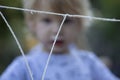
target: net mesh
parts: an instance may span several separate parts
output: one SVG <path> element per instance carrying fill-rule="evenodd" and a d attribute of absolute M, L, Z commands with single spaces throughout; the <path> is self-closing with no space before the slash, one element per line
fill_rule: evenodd
<path fill-rule="evenodd" d="M 15 7 L 4 6 L 0 5 L 0 8 L 6 9 L 10 9 L 24 11 L 30 12 L 31 14 L 36 13 L 45 14 L 49 14 L 54 15 L 63 16 L 63 19 L 61 23 L 57 33 L 54 41 L 52 47 L 50 51 L 50 53 L 47 60 L 44 70 L 41 80 L 44 80 L 45 76 L 48 66 L 50 60 L 54 47 L 55 44 L 61 30 L 65 20 L 66 20 L 67 16 L 68 17 L 83 18 L 91 20 L 98 20 L 103 21 L 116 22 L 120 22 L 120 19 L 111 18 L 107 18 L 95 17 L 91 16 L 79 15 L 73 14 L 75 15 L 68 14 L 64 14 L 51 12 L 41 11 L 37 10 L 27 9 Z M 0 12 L 0 14 L 2 18 L 6 24 L 10 31 L 12 35 L 15 40 L 16 44 L 17 44 L 20 51 L 23 57 L 27 68 L 30 76 L 31 78 L 31 80 L 34 80 L 32 72 L 30 68 L 27 60 L 25 56 L 25 54 L 16 36 L 14 32 L 6 19 L 2 12 Z"/>

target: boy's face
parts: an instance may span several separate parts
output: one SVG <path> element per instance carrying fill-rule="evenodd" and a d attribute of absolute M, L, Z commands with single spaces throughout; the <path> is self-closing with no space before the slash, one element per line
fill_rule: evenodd
<path fill-rule="evenodd" d="M 33 28 L 36 35 L 38 39 L 43 45 L 44 50 L 48 52 L 50 52 L 52 45 L 54 41 L 55 37 L 57 33 L 61 23 L 63 19 L 63 17 L 50 15 L 40 14 L 41 15 L 37 16 L 35 26 L 32 26 L 35 28 Z M 67 53 L 68 51 L 68 45 L 72 43 L 74 43 L 77 38 L 78 37 L 81 26 L 80 20 L 76 18 L 71 18 L 67 17 L 63 25 L 60 33 L 57 40 L 54 48 L 53 53 Z"/>

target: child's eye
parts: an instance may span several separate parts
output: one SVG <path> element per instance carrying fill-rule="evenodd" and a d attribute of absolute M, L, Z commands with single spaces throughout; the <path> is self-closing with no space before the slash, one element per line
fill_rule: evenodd
<path fill-rule="evenodd" d="M 43 19 L 42 20 L 42 21 L 48 24 L 52 22 L 53 21 L 49 18 L 45 18 Z"/>
<path fill-rule="evenodd" d="M 67 18 L 64 23 L 66 24 L 70 23 L 74 22 L 72 21 L 74 20 Z"/>

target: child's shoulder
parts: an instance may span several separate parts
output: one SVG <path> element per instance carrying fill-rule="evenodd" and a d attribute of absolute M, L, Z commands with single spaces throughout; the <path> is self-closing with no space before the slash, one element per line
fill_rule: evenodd
<path fill-rule="evenodd" d="M 91 51 L 85 50 L 78 50 L 78 55 L 85 58 L 96 58 L 97 57 L 95 53 Z"/>
<path fill-rule="evenodd" d="M 72 44 L 71 46 L 70 44 L 70 50 L 72 54 L 77 56 L 83 60 L 87 61 L 85 60 L 90 61 L 98 60 L 98 58 L 94 52 L 86 50 L 79 49 L 79 48 Z"/>
<path fill-rule="evenodd" d="M 78 56 L 82 59 L 89 62 L 94 62 L 92 63 L 100 61 L 99 59 L 94 52 L 85 50 L 78 50 Z"/>
<path fill-rule="evenodd" d="M 23 62 L 25 62 L 25 60 L 29 62 L 27 63 L 36 63 L 36 61 L 42 63 L 44 62 L 42 61 L 45 61 L 47 59 L 48 55 L 49 54 L 47 54 L 43 51 L 41 50 L 41 46 L 39 45 L 37 45 L 31 49 L 26 55 L 25 53 L 25 56 L 22 55 L 17 58 L 17 60 L 19 60 Z"/>

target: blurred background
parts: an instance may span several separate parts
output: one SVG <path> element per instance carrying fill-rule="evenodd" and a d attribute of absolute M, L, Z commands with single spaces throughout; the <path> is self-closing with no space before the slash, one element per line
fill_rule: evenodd
<path fill-rule="evenodd" d="M 91 50 L 95 52 L 101 59 L 109 68 L 116 76 L 120 77 L 120 26 L 120 22 L 111 22 L 95 21 L 94 23 L 89 29 L 87 33 L 87 37 Z M 23 19 L 24 17 L 23 12 L 21 11 L 6 9 L 0 9 L 0 10 L 4 15 L 14 31 L 25 53 L 34 45 L 38 42 L 33 38 L 31 36 L 27 30 Z M 12 61 L 15 57 L 21 54 L 14 39 L 11 34 L 1 16 L 0 17 L 0 74 L 2 74 L 2 73 L 5 69 Z M 92 5 L 92 9 L 95 17 L 96 16 L 110 18 L 115 18 L 120 19 L 120 9 L 119 11 L 120 4 L 120 0 L 90 0 L 90 1 Z M 10 0 L 0 0 L 0 5 L 8 6 L 21 7 L 22 7 L 22 5 L 21 0 L 14 0 L 14 2 Z"/>

